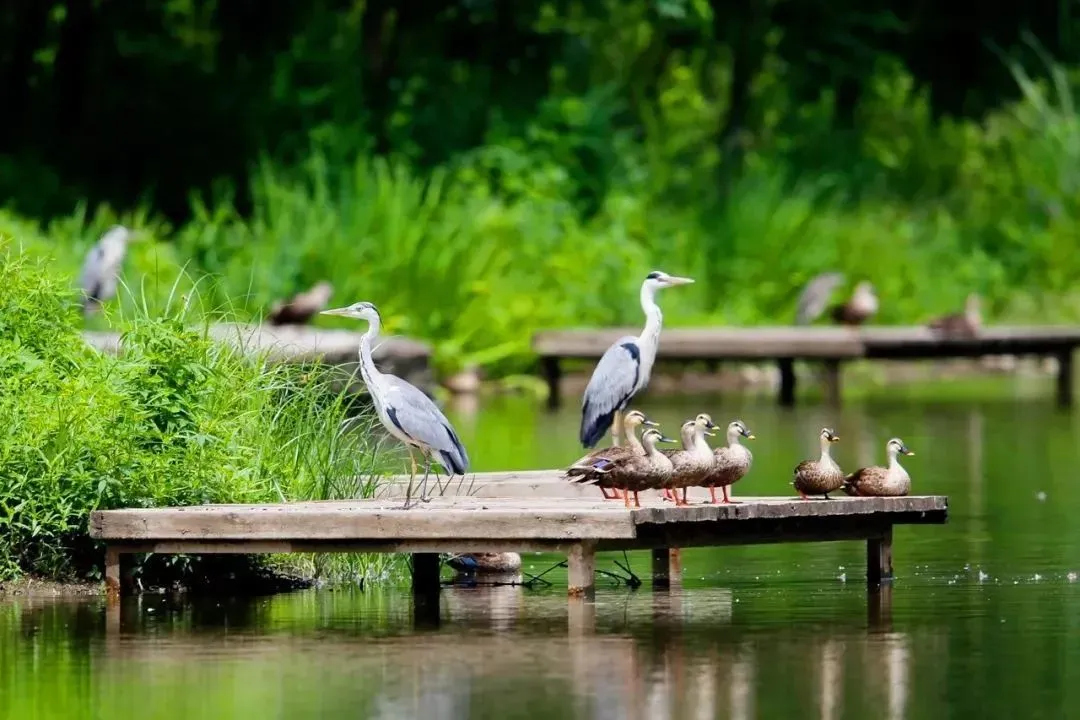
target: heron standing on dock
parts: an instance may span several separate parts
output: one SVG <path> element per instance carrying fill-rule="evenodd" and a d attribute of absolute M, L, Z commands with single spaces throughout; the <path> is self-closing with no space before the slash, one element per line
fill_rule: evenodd
<path fill-rule="evenodd" d="M 436 404 L 419 389 L 397 376 L 380 372 L 375 365 L 372 354 L 372 346 L 380 331 L 381 318 L 375 306 L 368 302 L 358 302 L 346 307 L 322 311 L 321 314 L 342 316 L 367 320 L 370 326 L 360 339 L 359 353 L 361 374 L 370 394 L 380 420 L 390 434 L 403 442 L 409 451 L 411 466 L 410 482 L 406 494 L 406 507 L 408 507 L 417 466 L 413 450 L 419 451 L 426 459 L 425 470 L 420 489 L 420 500 L 427 502 L 426 487 L 433 459 L 443 466 L 450 475 L 463 475 L 468 471 L 469 460 L 465 449 L 452 426 Z"/>
<path fill-rule="evenodd" d="M 82 308 L 85 316 L 91 315 L 106 301 L 115 296 L 119 278 L 119 272 L 127 252 L 127 244 L 141 236 L 120 224 L 109 228 L 87 254 L 80 274 L 79 285 L 83 293 Z"/>
<path fill-rule="evenodd" d="M 693 279 L 668 275 L 660 271 L 653 271 L 645 278 L 640 291 L 640 302 L 646 317 L 644 329 L 639 336 L 626 336 L 617 340 L 602 356 L 587 385 L 583 399 L 580 441 L 585 448 L 593 448 L 609 429 L 613 430 L 613 444 L 618 446 L 619 440 L 621 413 L 636 394 L 648 384 L 655 359 L 662 325 L 662 314 L 654 296 L 659 289 L 693 283 Z"/>

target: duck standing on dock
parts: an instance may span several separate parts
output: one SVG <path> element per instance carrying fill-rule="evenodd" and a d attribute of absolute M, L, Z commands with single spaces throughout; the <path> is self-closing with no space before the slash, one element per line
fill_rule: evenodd
<path fill-rule="evenodd" d="M 909 494 L 911 483 L 909 473 L 899 464 L 898 455 L 914 456 L 913 452 L 909 450 L 900 438 L 892 438 L 887 442 L 886 449 L 888 460 L 888 467 L 876 466 L 861 468 L 847 477 L 844 482 L 843 489 L 846 494 L 852 496 L 875 496 L 880 497 L 903 496 Z"/>
<path fill-rule="evenodd" d="M 574 478 L 574 482 L 596 484 L 601 487 L 616 488 L 623 490 L 624 505 L 630 508 L 630 496 L 633 495 L 634 507 L 640 507 L 638 493 L 642 490 L 661 487 L 673 473 L 673 462 L 655 446 L 660 442 L 676 442 L 666 437 L 657 429 L 649 428 L 642 435 L 643 455 L 626 452 L 595 456 L 586 468 L 576 465 L 568 470 L 564 478 Z M 623 450 L 617 447 L 610 450 Z"/>
<path fill-rule="evenodd" d="M 362 335 L 359 347 L 360 370 L 380 420 L 388 432 L 406 445 L 411 461 L 410 481 L 406 494 L 406 506 L 408 508 L 417 467 L 414 450 L 419 451 L 426 460 L 425 471 L 420 488 L 420 500 L 427 502 L 426 489 L 432 461 L 436 460 L 451 475 L 465 475 L 469 466 L 468 455 L 457 434 L 437 405 L 419 389 L 397 376 L 380 372 L 375 365 L 372 355 L 372 346 L 380 331 L 381 318 L 375 306 L 368 302 L 358 302 L 346 307 L 326 310 L 320 314 L 341 316 L 367 320 L 369 324 L 368 330 Z"/>
<path fill-rule="evenodd" d="M 722 490 L 724 504 L 730 504 L 729 487 L 746 475 L 752 466 L 752 452 L 740 442 L 740 438 L 754 439 L 755 437 L 741 420 L 734 420 L 727 428 L 727 445 L 716 448 L 713 452 L 714 458 L 713 468 L 704 480 L 704 486 L 709 489 L 712 504 L 718 504 L 715 488 L 719 486 Z"/>
<path fill-rule="evenodd" d="M 658 423 L 650 420 L 641 412 L 637 410 L 632 410 L 625 415 L 622 422 L 626 445 L 603 448 L 590 452 L 572 464 L 568 471 L 568 477 L 573 470 L 592 471 L 596 461 L 602 459 L 611 461 L 628 454 L 644 457 L 647 452 L 636 436 L 636 428 L 642 425 L 649 427 L 659 427 Z M 599 486 L 605 499 L 621 499 L 621 494 L 618 490 L 614 490 L 609 493 L 608 485 L 600 484 Z"/>
<path fill-rule="evenodd" d="M 316 284 L 308 291 L 296 294 L 286 302 L 278 301 L 273 305 L 266 318 L 267 322 L 271 325 L 302 325 L 308 323 L 313 316 L 325 308 L 333 292 L 333 287 L 329 282 L 323 281 Z"/>
<path fill-rule="evenodd" d="M 978 294 L 972 293 L 966 297 L 964 312 L 949 314 L 932 320 L 928 325 L 931 330 L 947 337 L 968 338 L 975 338 L 981 330 L 982 320 L 980 309 L 980 300 Z"/>
<path fill-rule="evenodd" d="M 682 449 L 661 451 L 672 461 L 673 471 L 669 481 L 663 485 L 665 499 L 671 500 L 678 506 L 687 505 L 687 487 L 701 485 L 714 466 L 715 460 L 712 450 L 704 438 L 708 430 L 718 429 L 708 414 L 701 413 L 693 420 L 688 421 L 681 426 L 681 435 Z M 682 488 L 682 498 L 677 492 Z"/>
<path fill-rule="evenodd" d="M 593 448 L 610 428 L 615 446 L 619 443 L 620 414 L 636 394 L 648 384 L 655 359 L 662 325 L 662 313 L 655 299 L 656 292 L 663 288 L 693 283 L 693 279 L 668 275 L 660 270 L 648 273 L 640 289 L 640 302 L 647 319 L 640 336 L 625 336 L 619 339 L 604 353 L 592 375 L 584 393 L 579 438 L 585 448 Z"/>
<path fill-rule="evenodd" d="M 847 326 L 859 326 L 876 314 L 879 308 L 879 303 L 872 284 L 868 281 L 861 281 L 856 286 L 851 298 L 847 301 L 832 308 L 831 315 L 834 321 Z"/>
<path fill-rule="evenodd" d="M 831 456 L 831 445 L 840 439 L 832 428 L 825 427 L 820 430 L 820 448 L 821 452 L 819 460 L 806 460 L 799 463 L 794 470 L 794 476 L 793 485 L 803 500 L 808 500 L 810 495 L 822 495 L 829 500 L 828 493 L 837 491 L 844 485 L 845 475 L 837 463 Z"/>

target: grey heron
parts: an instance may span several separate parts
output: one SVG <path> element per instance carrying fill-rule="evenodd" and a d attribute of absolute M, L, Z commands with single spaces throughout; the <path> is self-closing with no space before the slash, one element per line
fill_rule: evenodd
<path fill-rule="evenodd" d="M 121 267 L 125 258 L 128 243 L 140 239 L 140 235 L 121 225 L 116 225 L 109 228 L 87 254 L 80 275 L 79 284 L 83 294 L 82 304 L 84 315 L 90 315 L 103 303 L 115 296 Z"/>
<path fill-rule="evenodd" d="M 266 318 L 267 322 L 272 325 L 299 325 L 307 323 L 312 316 L 325 308 L 333 292 L 333 287 L 329 282 L 321 281 L 305 292 L 298 293 L 285 302 L 279 300 L 271 308 Z"/>
<path fill-rule="evenodd" d="M 837 272 L 826 272 L 818 275 L 807 284 L 799 298 L 796 313 L 796 325 L 806 325 L 811 323 L 824 312 L 830 297 L 835 288 L 844 280 L 844 274 Z"/>
<path fill-rule="evenodd" d="M 361 301 L 345 307 L 321 311 L 325 315 L 334 315 L 366 320 L 370 326 L 360 339 L 359 352 L 361 374 L 370 394 L 380 421 L 389 433 L 407 446 L 411 463 L 410 481 L 406 496 L 406 506 L 408 506 L 417 466 L 414 451 L 419 451 L 426 460 L 425 471 L 420 490 L 420 500 L 427 502 L 426 485 L 431 469 L 432 460 L 436 460 L 452 475 L 465 475 L 469 466 L 469 460 L 465 449 L 450 423 L 435 403 L 419 389 L 395 375 L 380 372 L 376 367 L 372 355 L 372 346 L 380 331 L 381 317 L 375 306 L 369 302 Z"/>
<path fill-rule="evenodd" d="M 585 448 L 593 448 L 613 425 L 613 445 L 619 445 L 620 414 L 635 395 L 648 384 L 655 359 L 662 325 L 662 313 L 655 299 L 656 292 L 663 288 L 694 283 L 690 278 L 674 276 L 659 271 L 649 273 L 640 287 L 640 303 L 646 317 L 644 329 L 639 336 L 623 336 L 606 350 L 594 371 L 584 393 L 579 438 Z"/>

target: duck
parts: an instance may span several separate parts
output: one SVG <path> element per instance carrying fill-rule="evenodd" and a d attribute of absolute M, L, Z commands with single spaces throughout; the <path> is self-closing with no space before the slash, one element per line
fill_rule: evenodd
<path fill-rule="evenodd" d="M 595 484 L 623 490 L 624 505 L 629 508 L 631 495 L 633 495 L 634 507 L 640 507 L 639 494 L 641 490 L 659 487 L 670 478 L 674 468 L 671 459 L 655 447 L 658 442 L 674 443 L 674 440 L 666 437 L 656 428 L 649 428 L 643 434 L 641 440 L 645 453 L 644 455 L 625 453 L 614 454 L 614 458 L 599 456 L 594 458 L 589 469 L 574 467 L 574 482 Z M 571 476 L 568 470 L 567 477 Z"/>
<path fill-rule="evenodd" d="M 834 306 L 831 311 L 831 315 L 834 321 L 847 326 L 858 326 L 863 324 L 871 317 L 876 314 L 879 308 L 879 303 L 872 283 L 868 281 L 861 281 L 856 286 L 850 299 L 844 303 Z"/>
<path fill-rule="evenodd" d="M 593 471 L 595 461 L 600 458 L 611 460 L 620 458 L 626 454 L 645 457 L 646 453 L 645 449 L 636 436 L 636 427 L 643 426 L 655 428 L 660 424 L 648 419 L 640 410 L 630 410 L 622 419 L 622 426 L 626 446 L 614 446 L 598 449 L 588 453 L 575 462 L 568 470 L 566 477 L 573 477 Z M 604 499 L 620 499 L 622 495 L 621 491 L 610 489 L 605 486 L 600 486 Z"/>
<path fill-rule="evenodd" d="M 307 291 L 295 295 L 287 301 L 277 301 L 272 307 L 267 315 L 266 320 L 270 325 L 304 325 L 316 314 L 322 311 L 326 306 L 333 292 L 333 287 L 329 282 L 321 281 Z"/>
<path fill-rule="evenodd" d="M 677 506 L 687 505 L 687 487 L 700 485 L 714 466 L 715 458 L 711 449 L 705 439 L 705 434 L 714 435 L 706 431 L 719 429 L 708 414 L 700 413 L 695 419 L 685 422 L 681 428 L 681 449 L 667 450 L 661 451 L 669 457 L 673 465 L 673 471 L 669 480 L 663 487 L 665 497 L 675 502 Z M 679 487 L 683 490 L 681 500 L 678 494 Z"/>
<path fill-rule="evenodd" d="M 980 309 L 980 299 L 977 294 L 973 293 L 967 296 L 963 313 L 953 313 L 939 317 L 928 323 L 928 328 L 937 333 L 947 336 L 972 338 L 977 336 L 981 330 L 982 320 Z"/>
<path fill-rule="evenodd" d="M 821 454 L 818 460 L 803 460 L 795 467 L 793 485 L 803 500 L 809 500 L 809 495 L 823 495 L 825 499 L 829 499 L 828 493 L 837 491 L 844 485 L 845 475 L 830 453 L 832 444 L 840 439 L 833 428 L 823 427 L 819 433 Z"/>
<path fill-rule="evenodd" d="M 715 488 L 722 487 L 724 505 L 734 502 L 730 499 L 728 488 L 747 474 L 751 466 L 753 458 L 749 449 L 740 443 L 740 436 L 750 440 L 756 438 L 741 420 L 736 419 L 729 424 L 727 430 L 727 445 L 717 448 L 713 451 L 714 459 L 714 467 L 705 480 L 704 485 L 710 489 L 711 504 L 718 504 Z"/>
<path fill-rule="evenodd" d="M 888 467 L 876 466 L 861 468 L 850 475 L 844 481 L 843 490 L 848 496 L 871 497 L 885 497 L 904 496 L 910 493 L 911 480 L 908 472 L 899 464 L 898 455 L 912 456 L 916 454 L 910 450 L 900 438 L 891 438 L 886 445 L 886 452 L 888 459 Z"/>
<path fill-rule="evenodd" d="M 506 574 L 518 572 L 522 565 L 521 557 L 518 553 L 510 552 L 490 552 L 486 553 L 469 553 L 454 555 L 447 559 L 447 564 L 460 574 Z"/>

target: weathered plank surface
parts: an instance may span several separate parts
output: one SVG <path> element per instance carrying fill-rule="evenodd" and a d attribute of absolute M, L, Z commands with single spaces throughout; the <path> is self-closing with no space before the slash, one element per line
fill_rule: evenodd
<path fill-rule="evenodd" d="M 870 326 L 862 328 L 776 326 L 756 327 L 666 328 L 657 354 L 660 359 L 707 360 L 716 359 L 772 359 L 784 357 L 827 359 L 934 357 L 955 357 L 997 354 L 1052 354 L 1080 346 L 1080 326 L 1002 326 L 985 328 L 977 338 L 953 338 L 934 333 L 926 327 L 900 327 Z M 625 335 L 638 335 L 640 328 L 606 328 L 544 331 L 534 335 L 532 347 L 542 357 L 597 359 L 617 339 Z"/>
<path fill-rule="evenodd" d="M 791 540 L 812 539 L 811 534 L 829 540 L 829 524 L 837 519 L 845 529 L 842 537 L 859 537 L 872 527 L 894 523 L 943 523 L 947 515 L 947 499 L 940 496 L 916 496 L 899 498 L 850 498 L 810 501 L 781 498 L 741 498 L 739 504 L 680 507 L 649 498 L 641 509 L 626 509 L 619 502 L 557 498 L 522 499 L 512 498 L 440 497 L 421 507 L 404 510 L 398 501 L 372 500 L 294 503 L 270 505 L 212 505 L 172 508 L 96 511 L 90 517 L 90 536 L 113 542 L 236 543 L 236 551 L 243 551 L 244 543 L 269 543 L 265 552 L 288 551 L 289 543 L 349 542 L 379 544 L 395 549 L 402 543 L 419 542 L 426 551 L 445 543 L 448 550 L 467 540 L 524 547 L 535 541 L 541 544 L 594 541 L 613 547 L 634 547 L 640 528 L 693 532 L 698 538 L 684 537 L 686 544 L 708 544 L 711 532 L 719 531 L 723 545 L 738 541 L 740 527 L 746 526 L 748 542 L 765 542 L 762 531 L 773 527 L 781 535 L 785 524 L 797 530 Z"/>

